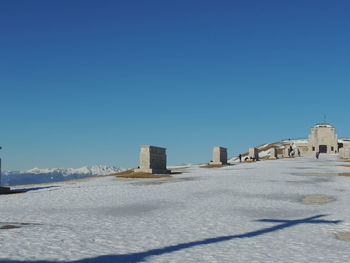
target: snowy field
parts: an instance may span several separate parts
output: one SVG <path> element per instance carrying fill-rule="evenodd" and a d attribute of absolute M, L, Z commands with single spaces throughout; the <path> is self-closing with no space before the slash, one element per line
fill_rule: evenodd
<path fill-rule="evenodd" d="M 8 229 L 0 229 L 0 262 L 145 262 L 279 262 L 350 262 L 350 242 L 336 239 L 335 232 L 350 231 L 350 177 L 338 176 L 321 176 L 314 173 L 327 173 L 350 172 L 350 168 L 336 166 L 339 162 L 336 156 L 321 155 L 320 160 L 309 157 L 233 165 L 229 167 L 206 169 L 195 167 L 187 169 L 184 173 L 169 179 L 118 179 L 111 177 L 98 178 L 85 181 L 75 181 L 32 187 L 25 193 L 0 196 L 0 226 L 13 225 L 20 228 Z M 335 200 L 327 203 L 303 204 L 303 198 L 307 195 L 327 195 Z"/>

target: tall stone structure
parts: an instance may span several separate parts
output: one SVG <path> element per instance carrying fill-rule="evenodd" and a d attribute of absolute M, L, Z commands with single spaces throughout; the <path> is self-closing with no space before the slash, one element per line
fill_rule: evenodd
<path fill-rule="evenodd" d="M 286 158 L 290 157 L 291 145 L 289 144 L 285 144 L 283 150 L 283 154 L 281 155 L 285 158 Z"/>
<path fill-rule="evenodd" d="M 140 164 L 139 168 L 134 170 L 136 172 L 140 172 L 156 174 L 161 174 L 170 173 L 170 170 L 167 170 L 166 166 L 167 160 L 166 152 L 166 148 L 159 147 L 153 146 L 141 146 L 140 153 Z"/>
<path fill-rule="evenodd" d="M 1 171 L 2 167 L 2 161 L 0 157 L 0 194 L 9 194 L 11 192 L 10 187 L 6 187 L 2 186 L 2 169 Z M 1 150 L 3 148 L 1 147 L 0 147 Z"/>
<path fill-rule="evenodd" d="M 277 149 L 275 147 L 271 147 L 273 148 L 270 148 L 270 154 L 269 159 L 272 160 L 276 160 L 278 157 L 277 153 Z"/>
<path fill-rule="evenodd" d="M 339 157 L 343 159 L 350 159 L 350 146 L 348 145 L 344 145 L 344 147 L 340 148 L 339 151 Z"/>
<path fill-rule="evenodd" d="M 258 161 L 259 159 L 258 149 L 254 147 L 250 148 L 249 149 L 249 157 L 253 158 Z"/>
<path fill-rule="evenodd" d="M 227 148 L 217 146 L 213 148 L 213 153 L 212 162 L 211 160 L 210 164 L 215 165 L 222 165 L 227 164 Z"/>
<path fill-rule="evenodd" d="M 325 124 L 318 124 L 314 126 L 311 130 L 311 134 L 309 135 L 308 144 L 308 150 L 310 154 L 315 153 L 317 152 L 330 154 L 339 152 L 338 151 L 338 138 L 336 134 L 335 128 L 329 124 L 323 123 Z"/>
<path fill-rule="evenodd" d="M 346 147 L 345 149 L 344 147 L 344 151 L 343 158 L 346 159 L 350 159 L 350 148 Z"/>

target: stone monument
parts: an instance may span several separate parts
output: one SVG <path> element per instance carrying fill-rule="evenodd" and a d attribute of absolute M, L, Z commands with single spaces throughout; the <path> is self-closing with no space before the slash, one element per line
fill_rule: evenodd
<path fill-rule="evenodd" d="M 212 162 L 211 160 L 210 165 L 222 165 L 227 164 L 227 148 L 217 146 L 213 148 L 213 153 Z"/>
<path fill-rule="evenodd" d="M 6 187 L 2 186 L 2 180 L 1 182 L 2 177 L 2 173 L 1 168 L 2 170 L 1 164 L 2 166 L 2 161 L 0 157 L 0 194 L 7 194 L 11 192 L 10 187 Z M 0 147 L 1 150 L 3 148 L 1 147 Z"/>
<path fill-rule="evenodd" d="M 344 148 L 344 152 L 343 157 L 345 159 L 350 159 L 350 148 L 346 148 L 348 147 Z"/>
<path fill-rule="evenodd" d="M 273 148 L 270 148 L 270 155 L 269 159 L 271 160 L 275 160 L 278 159 L 277 150 L 275 147 L 271 147 Z"/>
<path fill-rule="evenodd" d="M 339 157 L 343 159 L 350 159 L 350 147 L 343 147 L 339 149 Z"/>
<path fill-rule="evenodd" d="M 254 147 L 250 148 L 249 149 L 249 157 L 255 159 L 257 162 L 259 159 L 258 149 Z"/>
<path fill-rule="evenodd" d="M 166 174 L 171 172 L 169 169 L 168 171 L 166 167 L 167 159 L 166 152 L 166 148 L 164 148 L 153 146 L 141 146 L 140 153 L 140 164 L 139 168 L 134 170 L 134 172 L 140 172 L 156 174 Z"/>
<path fill-rule="evenodd" d="M 283 157 L 286 158 L 292 157 L 291 153 L 293 150 L 292 146 L 290 144 L 286 144 L 285 146 L 284 144 L 283 153 Z"/>

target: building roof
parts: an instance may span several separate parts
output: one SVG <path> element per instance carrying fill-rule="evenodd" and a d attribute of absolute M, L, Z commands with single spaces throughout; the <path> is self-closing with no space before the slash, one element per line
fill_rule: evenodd
<path fill-rule="evenodd" d="M 334 128 L 331 124 L 327 123 L 320 123 L 318 124 L 317 124 L 313 127 L 316 128 Z"/>

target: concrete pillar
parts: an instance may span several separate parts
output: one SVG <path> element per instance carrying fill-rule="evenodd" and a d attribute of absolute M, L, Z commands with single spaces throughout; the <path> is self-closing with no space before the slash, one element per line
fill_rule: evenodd
<path fill-rule="evenodd" d="M 253 158 L 258 161 L 259 159 L 258 149 L 254 147 L 250 148 L 249 149 L 249 157 Z"/>
<path fill-rule="evenodd" d="M 219 164 L 224 165 L 222 164 L 227 164 L 227 148 L 217 146 L 213 148 L 213 154 L 212 161 L 209 163 L 214 165 Z"/>
<path fill-rule="evenodd" d="M 291 145 L 285 145 L 283 151 L 283 157 L 286 158 L 291 157 L 290 153 L 291 151 Z"/>
<path fill-rule="evenodd" d="M 344 145 L 344 147 L 340 148 L 339 149 L 339 157 L 342 159 L 350 159 L 350 145 Z"/>
<path fill-rule="evenodd" d="M 166 166 L 167 160 L 166 152 L 166 148 L 157 147 L 153 146 L 141 146 L 140 153 L 140 164 L 139 168 L 134 170 L 136 172 L 142 172 L 155 174 L 159 174 L 170 173 L 170 170 L 167 170 Z"/>
<path fill-rule="evenodd" d="M 345 147 L 343 151 L 343 159 L 350 159 L 350 148 L 349 147 Z"/>
<path fill-rule="evenodd" d="M 6 187 L 2 186 L 2 169 L 1 171 L 2 167 L 2 161 L 0 157 L 0 194 L 9 194 L 11 192 L 10 187 Z M 1 146 L 0 148 L 1 150 Z"/>
<path fill-rule="evenodd" d="M 270 148 L 270 155 L 269 159 L 271 160 L 275 160 L 278 159 L 277 150 L 275 147 L 271 147 L 273 148 Z"/>

